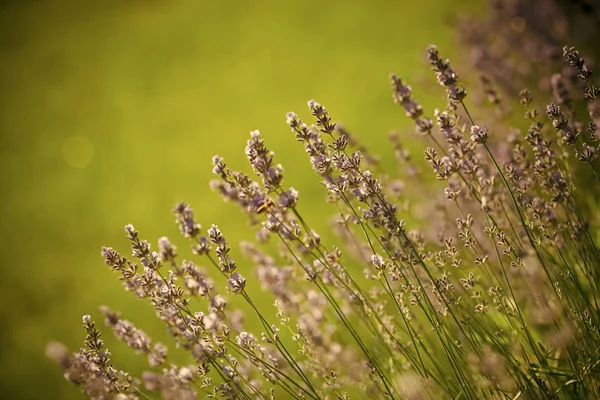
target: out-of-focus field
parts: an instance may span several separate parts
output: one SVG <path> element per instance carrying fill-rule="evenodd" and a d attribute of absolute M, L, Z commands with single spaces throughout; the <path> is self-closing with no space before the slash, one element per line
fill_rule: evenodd
<path fill-rule="evenodd" d="M 153 245 L 162 234 L 171 237 L 188 258 L 187 244 L 180 236 L 169 209 L 180 199 L 190 202 L 204 228 L 217 223 L 235 246 L 249 231 L 243 215 L 233 204 L 225 204 L 209 188 L 212 154 L 222 154 L 232 167 L 247 168 L 243 151 L 249 131 L 258 128 L 286 170 L 286 183 L 300 190 L 301 208 L 317 228 L 326 228 L 327 209 L 321 207 L 324 195 L 302 149 L 285 124 L 285 113 L 292 110 L 311 123 L 305 102 L 314 97 L 388 163 L 392 158 L 386 136 L 391 129 L 411 129 L 403 112 L 392 102 L 387 77 L 391 71 L 415 82 L 416 93 L 428 112 L 444 104 L 432 100 L 442 92 L 427 93 L 417 89 L 420 80 L 434 81 L 423 59 L 425 46 L 436 42 L 446 55 L 456 54 L 449 20 L 459 2 L 445 1 L 254 1 L 250 2 L 177 0 L 29 1 L 2 2 L 0 6 L 0 110 L 2 194 L 1 198 L 2 272 L 1 277 L 0 386 L 2 398 L 79 399 L 78 390 L 68 385 L 44 355 L 45 342 L 55 338 L 78 350 L 84 336 L 80 321 L 85 312 L 97 317 L 100 303 L 126 312 L 126 316 L 148 332 L 162 332 L 150 309 L 125 291 L 100 257 L 100 247 L 108 244 L 128 253 L 122 226 L 131 221 Z M 141 368 L 145 361 L 126 352 L 105 329 L 105 336 L 119 367 Z M 252 274 L 240 259 L 241 271 L 252 285 Z"/>

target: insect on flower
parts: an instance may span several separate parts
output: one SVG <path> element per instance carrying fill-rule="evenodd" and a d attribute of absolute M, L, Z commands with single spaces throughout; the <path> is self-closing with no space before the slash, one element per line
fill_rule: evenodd
<path fill-rule="evenodd" d="M 271 198 L 267 198 L 258 206 L 256 210 L 257 214 L 260 214 L 269 211 L 275 207 L 275 203 L 274 202 Z"/>

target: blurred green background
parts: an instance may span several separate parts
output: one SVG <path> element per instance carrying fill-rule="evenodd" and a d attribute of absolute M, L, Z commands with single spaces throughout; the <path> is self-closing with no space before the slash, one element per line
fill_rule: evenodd
<path fill-rule="evenodd" d="M 430 93 L 417 89 L 421 80 L 434 81 L 423 57 L 425 46 L 435 42 L 448 57 L 456 54 L 451 15 L 480 4 L 454 1 L 254 1 L 250 2 L 177 0 L 28 1 L 0 1 L 0 110 L 2 189 L 2 247 L 0 376 L 1 398 L 80 398 L 77 389 L 68 385 L 43 353 L 48 340 L 60 340 L 76 351 L 82 343 L 81 314 L 89 313 L 99 318 L 98 306 L 106 303 L 149 332 L 162 331 L 149 308 L 121 289 L 119 281 L 103 263 L 99 249 L 106 244 L 128 253 L 122 227 L 131 221 L 153 245 L 162 234 L 171 237 L 185 256 L 188 245 L 179 234 L 170 210 L 179 199 L 190 202 L 204 227 L 218 223 L 233 245 L 249 235 L 244 217 L 233 204 L 225 204 L 207 187 L 211 176 L 211 156 L 220 153 L 234 168 L 247 168 L 243 151 L 249 131 L 258 128 L 286 170 L 286 184 L 300 190 L 302 208 L 317 228 L 326 226 L 323 193 L 303 151 L 284 122 L 286 112 L 293 110 L 310 123 L 306 102 L 313 97 L 326 106 L 332 115 L 388 162 L 392 162 L 386 135 L 392 129 L 412 129 L 403 112 L 392 101 L 387 76 L 392 71 L 413 82 L 416 95 L 430 114 L 440 89 Z M 141 367 L 145 362 L 125 351 L 104 329 L 106 339 L 120 367 Z"/>

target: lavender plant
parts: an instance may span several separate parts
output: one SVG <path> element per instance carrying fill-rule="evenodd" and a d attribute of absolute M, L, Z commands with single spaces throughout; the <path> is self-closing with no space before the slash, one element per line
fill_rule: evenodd
<path fill-rule="evenodd" d="M 484 109 L 471 110 L 463 80 L 434 45 L 427 48 L 427 59 L 446 95 L 446 106 L 428 117 L 414 97 L 410 86 L 395 74 L 390 76 L 393 100 L 400 105 L 428 146 L 423 153 L 437 179 L 444 183 L 443 202 L 435 200 L 429 205 L 442 215 L 423 229 L 407 225 L 408 210 L 402 188 L 419 184 L 423 173 L 401 144 L 398 133 L 390 137 L 402 174 L 385 173 L 375 158 L 344 129 L 335 124 L 327 109 L 312 99 L 307 106 L 314 122 L 309 125 L 293 112 L 286 115 L 287 124 L 308 155 L 313 169 L 327 190 L 326 201 L 339 207 L 331 226 L 343 247 L 324 242 L 301 211 L 298 191 L 285 185 L 283 169 L 256 130 L 252 132 L 244 150 L 255 176 L 231 169 L 220 156 L 213 157 L 213 189 L 245 211 L 256 230 L 256 240 L 239 244 L 247 264 L 255 264 L 255 279 L 241 275 L 224 232 L 214 225 L 205 231 L 186 202 L 172 209 L 182 235 L 189 241 L 195 260 L 181 260 L 175 247 L 167 237 L 159 238 L 156 252 L 131 224 L 124 229 L 133 253 L 129 258 L 106 246 L 101 251 L 107 265 L 118 274 L 126 290 L 150 303 L 179 348 L 189 353 L 190 365 L 175 365 L 166 348 L 108 307 L 101 308 L 107 327 L 133 350 L 147 357 L 149 371 L 136 378 L 115 365 L 91 316 L 82 317 L 86 336 L 83 349 L 71 355 L 63 345 L 50 343 L 47 353 L 63 368 L 65 377 L 92 399 L 184 399 L 207 398 L 240 399 L 510 399 L 575 399 L 600 397 L 600 358 L 599 307 L 600 250 L 596 245 L 598 230 L 587 196 L 575 187 L 575 174 L 587 168 L 595 178 L 586 190 L 594 192 L 600 183 L 597 161 L 599 149 L 597 124 L 600 89 L 594 85 L 589 66 L 574 48 L 564 47 L 564 57 L 580 80 L 584 95 L 574 93 L 559 73 L 550 77 L 555 99 L 541 112 L 528 89 L 519 94 L 526 122 L 512 128 L 511 115 L 491 118 Z M 261 327 L 253 333 L 227 301 L 233 297 L 246 305 Z M 245 287 L 258 284 L 275 297 L 275 309 L 260 307 Z M 200 264 L 208 266 L 227 281 L 225 297 Z M 502 102 L 490 79 L 482 81 L 493 108 Z M 587 107 L 590 114 L 582 119 L 581 107 Z"/>

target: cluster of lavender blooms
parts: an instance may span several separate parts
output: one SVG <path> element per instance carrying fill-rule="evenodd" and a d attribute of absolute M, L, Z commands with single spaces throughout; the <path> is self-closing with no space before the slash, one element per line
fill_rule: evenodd
<path fill-rule="evenodd" d="M 240 244 L 245 272 L 254 263 L 257 279 L 242 276 L 224 233 L 215 225 L 204 231 L 189 204 L 179 203 L 173 210 L 182 235 L 190 242 L 194 260 L 181 260 L 176 248 L 166 236 L 159 239 L 156 252 L 131 224 L 124 228 L 133 253 L 129 258 L 108 247 L 101 250 L 106 263 L 120 276 L 126 290 L 149 302 L 179 348 L 189 353 L 190 365 L 175 365 L 166 347 L 107 307 L 101 307 L 107 327 L 137 353 L 148 357 L 148 372 L 137 378 L 115 366 L 90 315 L 82 318 L 87 335 L 83 348 L 73 355 L 57 342 L 48 346 L 48 354 L 63 368 L 65 377 L 92 399 L 347 399 L 563 399 L 600 398 L 600 339 L 599 320 L 600 250 L 595 243 L 599 237 L 588 199 L 600 187 L 597 158 L 599 147 L 597 121 L 599 90 L 592 81 L 592 70 L 576 50 L 565 46 L 564 57 L 585 89 L 579 94 L 558 74 L 550 78 L 555 99 L 544 109 L 537 109 L 531 91 L 519 93 L 526 123 L 511 129 L 511 115 L 483 120 L 490 112 L 467 109 L 467 90 L 459 75 L 432 45 L 426 57 L 447 96 L 446 106 L 427 117 L 408 84 L 391 74 L 393 100 L 401 106 L 428 145 L 423 152 L 437 179 L 445 183 L 443 202 L 434 200 L 441 217 L 425 221 L 435 234 L 409 226 L 404 186 L 411 181 L 417 185 L 423 174 L 402 146 L 398 133 L 390 136 L 397 160 L 403 167 L 399 177 L 383 173 L 376 157 L 369 154 L 346 130 L 335 125 L 327 109 L 312 99 L 307 105 L 314 122 L 309 125 L 293 112 L 285 119 L 326 189 L 326 200 L 339 206 L 331 227 L 339 239 L 335 245 L 325 242 L 302 214 L 298 191 L 285 185 L 283 170 L 257 131 L 253 131 L 244 151 L 256 176 L 230 169 L 221 156 L 213 157 L 213 173 L 219 177 L 210 186 L 245 211 L 256 228 L 256 240 Z M 275 308 L 259 307 L 246 288 L 258 284 L 275 298 Z M 595 178 L 584 191 L 576 190 L 574 175 L 588 169 Z M 222 295 L 200 263 L 225 277 L 227 296 Z M 485 83 L 493 109 L 502 103 L 489 78 Z M 252 312 L 242 316 L 227 301 L 234 296 Z M 257 321 L 255 332 L 245 327 L 251 319 Z"/>

